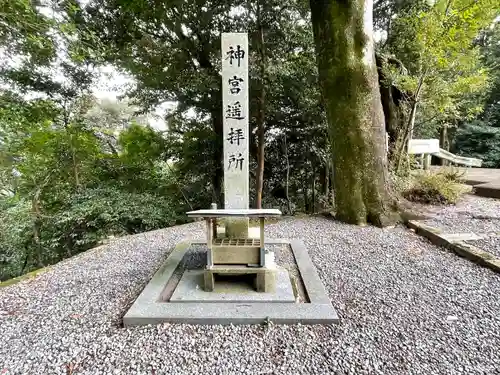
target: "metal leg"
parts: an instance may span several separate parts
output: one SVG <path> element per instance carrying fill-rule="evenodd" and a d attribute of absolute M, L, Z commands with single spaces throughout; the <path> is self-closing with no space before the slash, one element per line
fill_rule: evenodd
<path fill-rule="evenodd" d="M 264 234 L 265 218 L 261 217 L 263 218 L 260 218 L 260 265 L 261 267 L 265 267 L 266 266 L 265 259 L 265 249 Z"/>
<path fill-rule="evenodd" d="M 206 218 L 206 227 L 207 247 L 208 247 L 207 254 L 207 268 L 211 267 L 213 266 L 212 247 L 212 235 L 211 220 L 210 218 Z"/>
<path fill-rule="evenodd" d="M 216 239 L 217 237 L 217 218 L 213 218 L 212 221 L 212 233 L 213 239 Z M 216 203 L 212 203 L 210 208 L 214 210 L 217 209 L 217 205 Z"/>

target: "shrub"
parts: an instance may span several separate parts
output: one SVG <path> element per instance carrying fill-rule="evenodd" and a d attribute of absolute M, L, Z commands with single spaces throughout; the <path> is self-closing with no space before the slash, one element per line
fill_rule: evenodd
<path fill-rule="evenodd" d="M 52 208 L 45 207 L 43 214 L 36 221 L 31 210 L 31 202 L 21 200 L 10 202 L 0 202 L 0 281 L 18 276 L 44 265 L 49 265 L 98 245 L 108 237 L 142 232 L 167 227 L 186 220 L 185 216 L 173 209 L 174 205 L 170 198 L 144 192 L 138 193 L 110 187 L 95 189 L 85 189 L 70 196 L 63 202 Z M 35 222 L 37 226 L 38 238 L 35 242 L 34 231 Z"/>
<path fill-rule="evenodd" d="M 439 173 L 445 177 L 445 178 L 451 182 L 462 183 L 465 175 L 465 171 L 461 170 L 458 168 L 453 167 L 449 166 L 451 167 L 441 168 L 441 169 Z"/>
<path fill-rule="evenodd" d="M 47 238 L 47 245 L 53 248 L 54 252 L 62 255 L 69 252 L 73 254 L 91 248 L 107 237 L 138 233 L 175 225 L 177 217 L 176 213 L 168 199 L 149 193 L 136 193 L 128 192 L 114 188 L 100 188 L 98 189 L 88 189 L 72 196 L 66 206 L 61 209 L 45 222 L 43 228 Z"/>
<path fill-rule="evenodd" d="M 4 200 L 0 202 L 0 281 L 12 278 L 18 276 L 23 273 L 28 266 L 28 247 L 31 240 L 32 223 L 30 215 L 31 206 L 29 201 L 22 200 L 15 203 Z"/>
<path fill-rule="evenodd" d="M 470 191 L 470 188 L 462 184 L 458 183 L 458 175 L 455 173 L 450 173 L 446 172 L 432 173 L 424 173 L 414 176 L 411 186 L 403 191 L 403 196 L 409 201 L 428 204 L 455 204 L 462 195 Z"/>

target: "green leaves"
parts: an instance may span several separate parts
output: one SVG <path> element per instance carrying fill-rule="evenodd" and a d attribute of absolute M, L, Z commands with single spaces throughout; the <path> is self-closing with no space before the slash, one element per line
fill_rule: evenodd
<path fill-rule="evenodd" d="M 483 160 L 483 166 L 487 168 L 500 168 L 500 127 L 489 126 L 488 123 L 477 121 L 470 123 L 459 128 L 455 137 L 454 147 L 454 151 L 462 155 L 479 158 Z"/>
<path fill-rule="evenodd" d="M 387 48 L 400 59 L 409 71 L 409 75 L 398 76 L 397 71 L 393 76 L 393 82 L 413 99 L 418 102 L 416 127 L 417 136 L 431 136 L 427 130 L 433 126 L 436 130 L 444 124 L 455 125 L 463 119 L 473 117 L 481 106 L 481 93 L 488 85 L 488 71 L 483 65 L 479 48 L 476 42 L 481 30 L 490 26 L 496 16 L 497 8 L 495 1 L 487 0 L 474 1 L 464 0 L 451 1 L 437 0 L 431 5 L 416 4 L 402 9 L 401 13 L 393 20 L 391 35 Z"/>

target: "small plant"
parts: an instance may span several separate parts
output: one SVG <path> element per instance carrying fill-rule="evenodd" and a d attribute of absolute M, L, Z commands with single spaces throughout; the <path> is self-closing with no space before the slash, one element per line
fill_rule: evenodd
<path fill-rule="evenodd" d="M 471 189 L 465 185 L 458 183 L 459 179 L 458 174 L 445 171 L 446 172 L 432 173 L 426 173 L 420 174 L 414 177 L 411 186 L 403 191 L 402 195 L 409 201 L 427 204 L 455 204 L 462 195 L 470 191 Z"/>
<path fill-rule="evenodd" d="M 451 167 L 443 168 L 441 169 L 440 174 L 442 174 L 447 180 L 452 181 L 459 183 L 463 182 L 464 174 L 465 176 L 465 171 L 461 170 L 458 168 L 450 166 Z"/>

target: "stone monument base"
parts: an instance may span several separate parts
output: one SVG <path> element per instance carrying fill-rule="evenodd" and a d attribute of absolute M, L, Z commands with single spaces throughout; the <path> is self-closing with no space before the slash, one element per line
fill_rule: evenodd
<path fill-rule="evenodd" d="M 338 317 L 302 241 L 292 240 L 268 239 L 266 246 L 282 246 L 286 247 L 276 261 L 276 289 L 274 293 L 265 293 L 254 291 L 251 284 L 236 286 L 231 280 L 232 290 L 216 279 L 213 292 L 205 292 L 202 287 L 206 253 L 192 250 L 198 246 L 206 246 L 206 242 L 190 240 L 179 243 L 143 290 L 123 317 L 123 326 L 131 326 L 165 323 L 206 324 L 258 324 L 270 321 L 277 324 L 326 324 L 338 322 Z M 290 287 L 294 291 L 290 296 Z"/>
<path fill-rule="evenodd" d="M 216 277 L 222 275 L 229 275 L 234 276 L 236 275 L 251 276 L 253 280 L 253 285 L 256 291 L 256 292 L 267 293 L 273 293 L 276 288 L 276 268 L 255 267 L 255 268 L 246 266 L 232 265 L 215 265 L 204 271 L 204 289 L 206 292 L 210 292 L 214 291 Z"/>
<path fill-rule="evenodd" d="M 227 277 L 215 278 L 214 286 L 212 292 L 207 292 L 203 289 L 204 285 L 204 273 L 207 271 L 199 270 L 186 270 L 183 275 L 170 299 L 171 302 L 267 302 L 271 303 L 276 302 L 288 302 L 295 303 L 295 298 L 294 293 L 287 270 L 283 269 L 276 269 L 276 285 L 274 291 L 266 292 L 257 292 L 252 284 L 255 279 L 236 277 Z"/>

